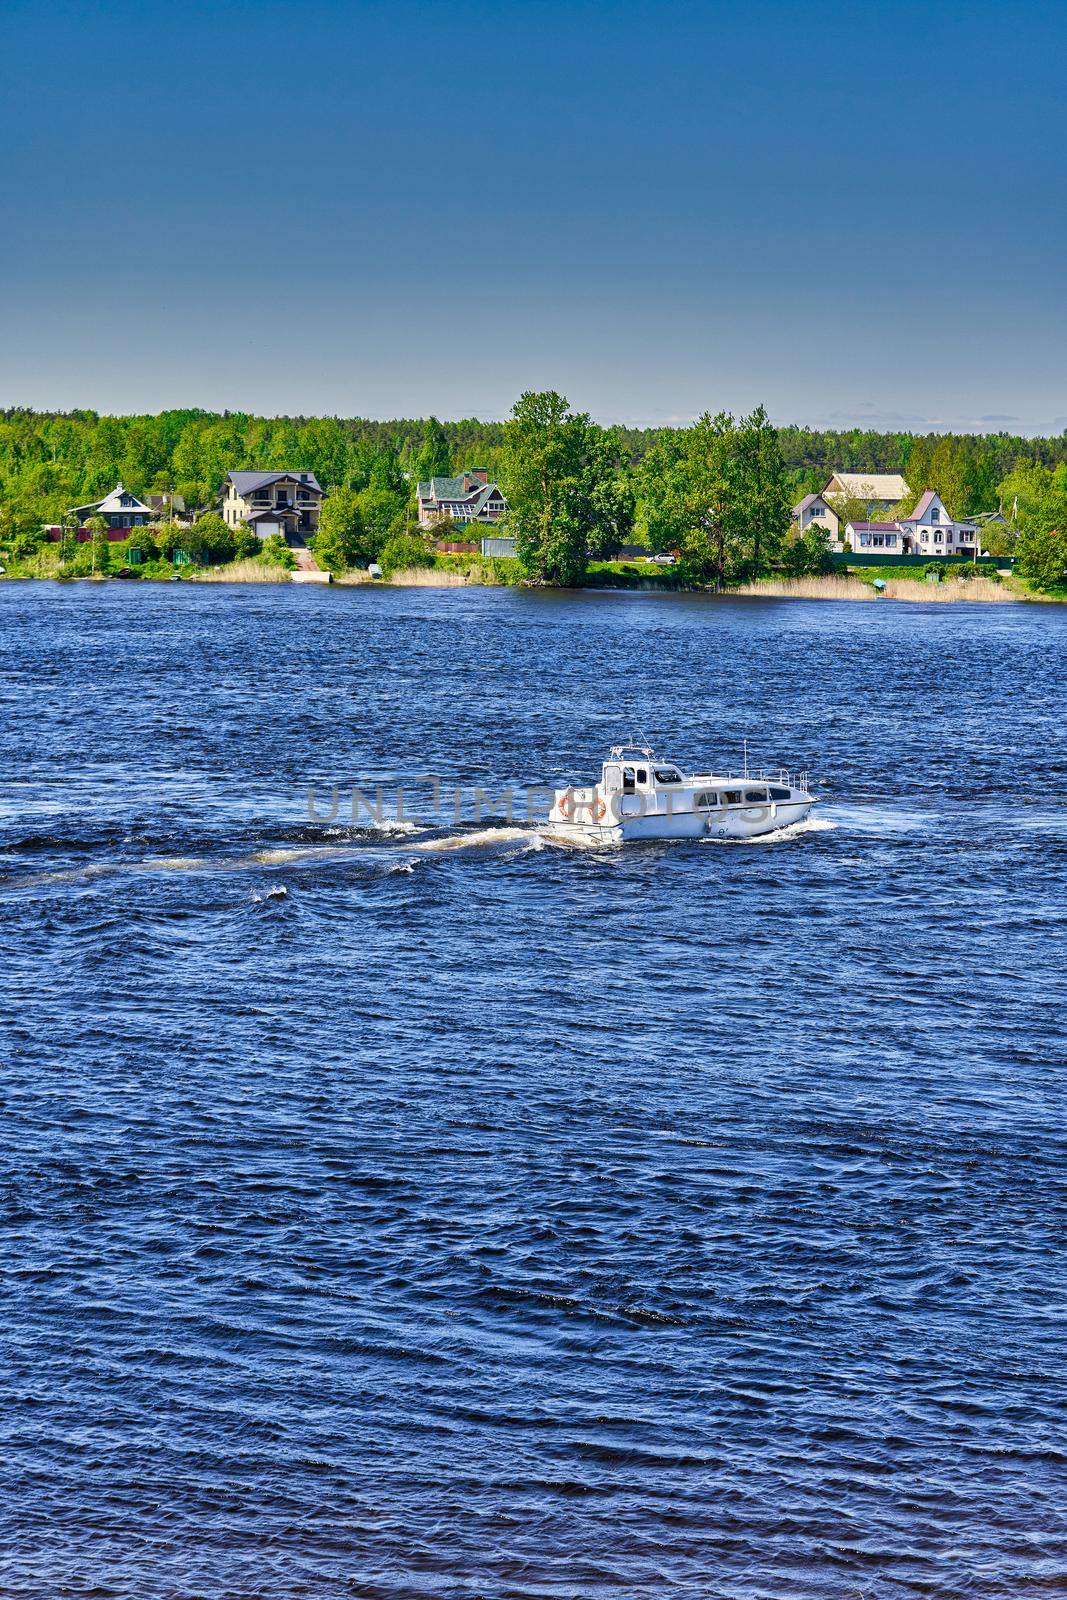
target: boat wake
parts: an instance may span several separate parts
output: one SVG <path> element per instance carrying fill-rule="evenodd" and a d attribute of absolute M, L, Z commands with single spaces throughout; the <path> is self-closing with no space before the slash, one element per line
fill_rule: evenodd
<path fill-rule="evenodd" d="M 426 853 L 446 853 L 472 849 L 499 847 L 503 845 L 520 844 L 532 849 L 540 849 L 544 838 L 537 829 L 506 826 L 485 828 L 471 833 L 454 833 L 441 838 L 411 844 L 406 848 Z"/>
<path fill-rule="evenodd" d="M 522 827 L 504 824 L 420 838 L 405 837 L 402 846 L 393 829 L 383 829 L 377 842 L 365 834 L 357 841 L 313 843 L 268 846 L 243 854 L 152 855 L 137 861 L 90 861 L 51 871 L 6 876 L 2 886 L 7 889 L 26 889 L 66 883 L 90 884 L 102 878 L 174 873 L 227 872 L 337 864 L 390 856 L 402 852 L 401 859 L 390 862 L 387 875 L 413 873 L 419 864 L 433 858 L 480 852 L 489 856 L 521 854 L 550 847 L 572 851 L 591 852 L 619 849 L 621 845 L 590 835 L 558 830 L 549 824 Z M 723 845 L 772 844 L 838 828 L 838 823 L 822 817 L 812 819 L 747 839 L 708 837 L 683 842 Z"/>
<path fill-rule="evenodd" d="M 776 829 L 770 832 L 745 838 L 721 838 L 710 835 L 698 842 L 717 845 L 769 845 L 786 842 L 810 834 L 836 830 L 840 824 L 823 817 L 809 817 L 803 821 Z"/>

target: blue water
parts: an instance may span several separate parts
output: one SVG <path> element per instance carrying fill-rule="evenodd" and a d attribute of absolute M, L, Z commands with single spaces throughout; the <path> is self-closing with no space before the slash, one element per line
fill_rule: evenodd
<path fill-rule="evenodd" d="M 0 1590 L 3 1597 L 654 1597 L 1021 1596 L 1067 1587 L 1067 1139 L 1064 1116 L 1067 895 L 1067 609 L 1047 606 L 762 603 L 664 596 L 12 584 L 0 586 L 2 1027 L 0 1057 Z M 817 779 L 820 825 L 774 841 L 581 851 L 548 846 L 522 821 L 433 814 L 427 772 L 469 788 L 592 778 L 605 745 L 640 728 L 683 764 L 739 759 L 805 764 Z M 353 826 L 345 809 L 354 784 L 409 789 L 410 828 Z M 336 782 L 340 815 L 308 820 L 308 784 L 322 814 Z"/>

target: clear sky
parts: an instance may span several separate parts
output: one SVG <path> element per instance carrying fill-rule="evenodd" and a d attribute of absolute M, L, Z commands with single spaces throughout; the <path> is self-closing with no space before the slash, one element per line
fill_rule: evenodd
<path fill-rule="evenodd" d="M 268 412 L 501 417 L 522 389 L 555 387 L 600 419 L 656 424 L 764 401 L 776 421 L 1059 431 L 1067 426 L 1066 0 L 887 0 L 878 6 L 832 0 L 596 0 L 265 0 L 213 3 L 5 0 L 0 17 L 0 403 L 126 411 L 196 404 Z"/>

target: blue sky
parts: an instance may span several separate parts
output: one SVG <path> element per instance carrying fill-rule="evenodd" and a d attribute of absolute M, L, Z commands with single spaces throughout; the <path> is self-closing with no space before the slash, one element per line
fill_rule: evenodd
<path fill-rule="evenodd" d="M 0 23 L 0 403 L 123 411 L 192 404 L 275 413 L 503 416 L 523 388 L 555 387 L 601 419 L 653 424 L 764 402 L 778 422 L 1060 430 L 1067 426 L 1065 103 L 1062 86 L 1067 4 L 940 0 L 919 4 L 537 0 L 314 0 L 310 3 L 84 3 L 7 0 Z"/>

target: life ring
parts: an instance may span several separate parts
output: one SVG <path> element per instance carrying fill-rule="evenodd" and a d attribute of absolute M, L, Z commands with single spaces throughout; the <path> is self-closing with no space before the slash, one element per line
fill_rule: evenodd
<path fill-rule="evenodd" d="M 602 799 L 598 799 L 595 808 L 595 817 L 598 822 L 602 820 L 606 814 L 607 808 L 605 801 Z"/>
<path fill-rule="evenodd" d="M 569 788 L 563 792 L 562 797 L 557 799 L 557 808 L 562 818 L 569 823 L 573 818 L 575 801 L 573 791 Z"/>

